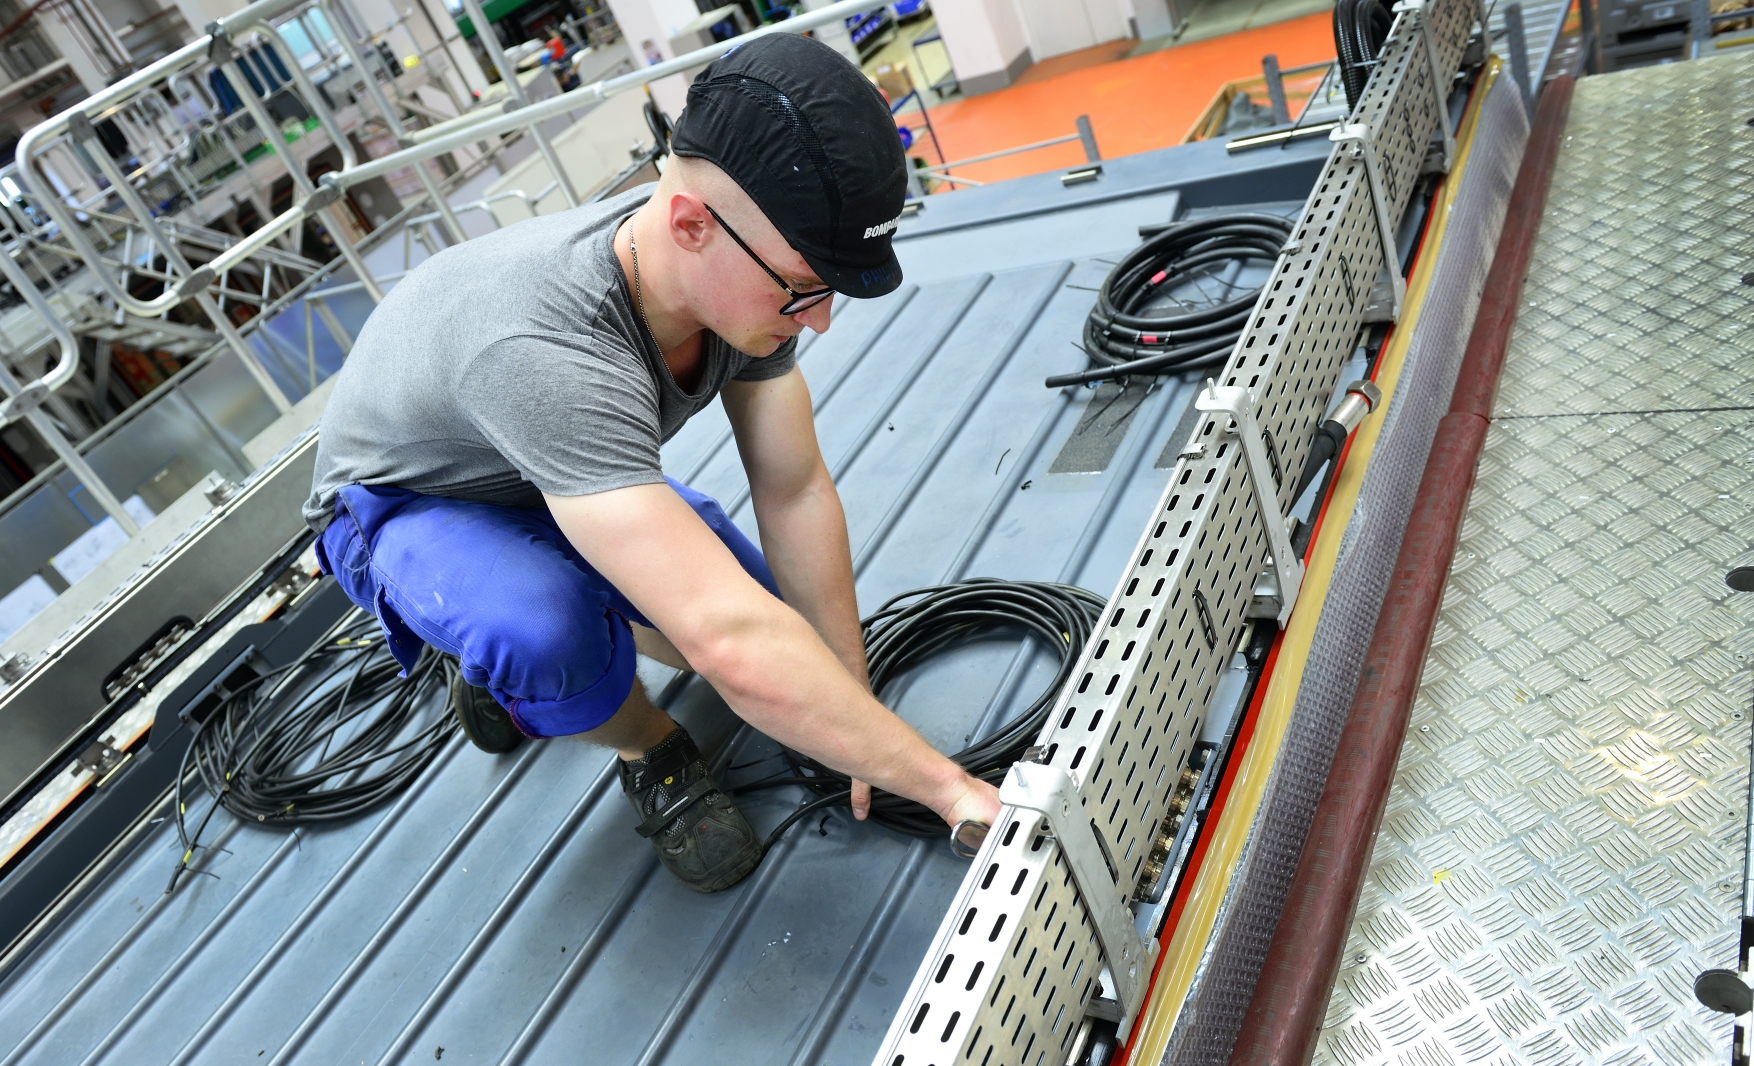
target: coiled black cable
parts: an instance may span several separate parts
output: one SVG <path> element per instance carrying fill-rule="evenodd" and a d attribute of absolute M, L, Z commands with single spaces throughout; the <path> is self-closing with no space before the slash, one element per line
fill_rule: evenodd
<path fill-rule="evenodd" d="M 165 891 L 170 892 L 192 859 L 201 833 L 220 806 L 247 822 L 287 824 L 340 820 L 363 814 L 402 790 L 429 765 L 459 726 L 444 695 L 457 668 L 454 660 L 426 647 L 406 678 L 382 639 L 376 620 L 357 611 L 294 662 L 242 685 L 201 723 L 184 757 L 175 795 L 175 822 L 185 852 Z M 192 835 L 187 831 L 184 789 L 192 769 L 216 800 Z"/>
<path fill-rule="evenodd" d="M 913 590 L 894 597 L 862 623 L 872 690 L 880 696 L 885 686 L 905 672 L 939 654 L 970 641 L 1020 629 L 1053 648 L 1060 661 L 1054 679 L 1023 712 L 950 757 L 972 775 L 996 785 L 1039 735 L 1056 700 L 1075 670 L 1080 653 L 1099 622 L 1106 601 L 1086 589 L 1060 583 L 973 579 Z M 850 805 L 850 777 L 799 753 L 784 751 L 793 772 L 730 789 L 735 792 L 799 784 L 818 796 L 791 813 L 768 837 L 770 847 L 795 823 L 815 810 Z M 923 804 L 874 789 L 869 819 L 903 834 L 925 837 L 942 835 L 947 828 L 937 814 Z"/>
<path fill-rule="evenodd" d="M 1338 66 L 1349 110 L 1355 108 L 1364 91 L 1382 48 L 1391 30 L 1394 18 L 1391 6 L 1386 0 L 1337 0 L 1332 13 L 1334 39 Z"/>
<path fill-rule="evenodd" d="M 1155 375 L 1213 368 L 1225 362 L 1242 331 L 1261 292 L 1259 287 L 1233 291 L 1234 295 L 1205 307 L 1174 312 L 1150 308 L 1179 286 L 1250 260 L 1275 260 L 1292 233 L 1292 222 L 1275 214 L 1235 213 L 1172 223 L 1157 231 L 1115 265 L 1102 284 L 1085 325 L 1083 349 L 1096 365 L 1080 372 L 1049 377 L 1045 385 L 1053 388 L 1137 375 Z"/>

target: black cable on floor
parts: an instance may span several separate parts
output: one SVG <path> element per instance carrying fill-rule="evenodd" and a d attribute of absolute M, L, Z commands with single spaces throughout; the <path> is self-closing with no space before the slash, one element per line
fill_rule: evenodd
<path fill-rule="evenodd" d="M 1089 636 L 1099 624 L 1105 601 L 1089 590 L 1059 583 L 975 579 L 913 590 L 893 598 L 862 622 L 872 689 L 881 698 L 885 686 L 909 670 L 946 651 L 976 640 L 989 639 L 1022 630 L 1051 648 L 1060 661 L 1054 679 L 1023 712 L 950 757 L 971 774 L 996 785 L 1039 735 L 1061 690 L 1071 678 Z M 821 808 L 850 806 L 850 777 L 801 754 L 785 751 L 794 772 L 728 790 L 738 792 L 797 784 L 818 795 L 790 814 L 768 837 L 769 848 L 796 822 Z M 943 835 L 948 829 L 935 812 L 917 802 L 874 789 L 870 820 L 907 835 L 929 837 Z"/>
<path fill-rule="evenodd" d="M 339 820 L 363 814 L 402 790 L 425 769 L 459 727 L 444 695 L 457 668 L 455 661 L 426 647 L 406 678 L 385 644 L 375 618 L 356 613 L 298 659 L 243 686 L 201 722 L 183 760 L 175 795 L 175 823 L 185 851 L 165 891 L 170 892 L 191 862 L 201 833 L 220 806 L 247 822 L 289 824 Z M 192 835 L 188 832 L 185 788 L 192 770 L 216 800 Z"/>
<path fill-rule="evenodd" d="M 1053 388 L 1131 376 L 1165 374 L 1213 368 L 1226 362 L 1262 290 L 1231 287 L 1225 297 L 1203 307 L 1188 307 L 1168 295 L 1183 286 L 1218 276 L 1251 260 L 1275 261 L 1292 233 L 1292 222 L 1277 215 L 1237 212 L 1164 225 L 1123 258 L 1105 278 L 1085 325 L 1083 349 L 1095 365 L 1088 370 L 1047 378 L 1046 386 Z"/>

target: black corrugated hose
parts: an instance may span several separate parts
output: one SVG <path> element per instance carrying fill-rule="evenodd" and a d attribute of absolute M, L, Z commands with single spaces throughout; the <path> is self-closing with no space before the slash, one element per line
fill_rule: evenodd
<path fill-rule="evenodd" d="M 1333 9 L 1333 32 L 1339 69 L 1349 109 L 1355 108 L 1376 65 L 1378 57 L 1392 27 L 1394 17 L 1390 4 L 1382 0 L 1337 0 Z"/>
<path fill-rule="evenodd" d="M 1151 233 L 1151 227 L 1141 227 L 1147 239 L 1119 262 L 1105 279 L 1085 325 L 1083 349 L 1095 365 L 1088 370 L 1047 378 L 1046 386 L 1053 388 L 1132 376 L 1169 374 L 1222 366 L 1243 331 L 1261 288 L 1231 289 L 1231 297 L 1202 308 L 1173 311 L 1152 305 L 1164 303 L 1163 296 L 1183 284 L 1221 275 L 1228 267 L 1248 260 L 1275 260 L 1293 232 L 1291 220 L 1265 213 L 1234 213 L 1172 223 Z"/>
<path fill-rule="evenodd" d="M 1055 678 L 1024 712 L 950 757 L 972 775 L 997 784 L 1040 734 L 1054 703 L 1070 678 L 1089 636 L 1099 624 L 1105 601 L 1086 589 L 1059 583 L 973 579 L 913 590 L 892 598 L 862 623 L 872 688 L 880 697 L 887 684 L 940 653 L 975 640 L 989 639 L 1021 629 L 1051 647 L 1060 660 Z M 786 750 L 791 773 L 728 789 L 737 792 L 799 784 L 818 795 L 784 819 L 768 837 L 769 848 L 797 821 L 816 810 L 850 806 L 850 778 L 806 756 Z M 910 836 L 937 837 L 948 831 L 942 820 L 925 805 L 874 789 L 869 820 Z"/>
<path fill-rule="evenodd" d="M 459 726 L 445 696 L 457 663 L 427 646 L 406 678 L 384 643 L 376 619 L 356 612 L 295 661 L 245 684 L 202 721 L 184 757 L 175 795 L 175 822 L 185 851 L 165 891 L 170 892 L 192 859 L 201 833 L 220 806 L 244 821 L 285 824 L 340 820 L 362 814 L 401 791 L 429 765 Z M 184 790 L 191 766 L 216 800 L 192 835 L 187 830 Z"/>

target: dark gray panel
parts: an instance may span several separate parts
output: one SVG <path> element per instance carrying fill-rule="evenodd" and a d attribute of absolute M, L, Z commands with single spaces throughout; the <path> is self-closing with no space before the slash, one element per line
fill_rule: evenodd
<path fill-rule="evenodd" d="M 286 835 L 217 818 L 203 870 L 167 899 L 161 890 L 178 853 L 174 831 L 160 825 L 0 985 L 0 1063 L 417 1062 L 485 1061 L 515 1063 L 862 1063 L 871 1057 L 966 867 L 938 840 L 915 842 L 837 814 L 796 827 L 746 883 L 709 897 L 682 890 L 637 836 L 604 752 L 562 739 L 494 758 L 457 744 L 393 807 L 353 823 Z M 1044 377 L 1082 364 L 1075 340 L 1092 296 L 1066 283 L 1095 284 L 1108 266 L 1087 258 L 1018 263 L 993 256 L 978 226 L 934 254 L 954 256 L 963 276 L 837 307 L 835 329 L 808 344 L 800 363 L 817 405 L 817 430 L 846 506 L 863 610 L 904 589 L 957 576 L 1068 579 L 1108 592 L 1168 477 L 1151 465 L 1193 394 L 1193 382 L 1169 379 L 1147 393 L 1100 473 L 1050 474 L 1048 466 L 1085 414 L 1095 390 L 1046 390 Z M 1000 721 L 1048 681 L 1048 666 L 998 639 L 945 657 L 886 693 L 897 711 L 946 748 Z M 721 499 L 751 534 L 744 478 L 722 413 L 715 406 L 664 447 L 667 470 Z M 682 688 L 671 708 L 718 758 L 731 785 L 771 772 L 772 743 L 741 726 L 710 688 L 697 681 Z M 1219 151 L 1175 149 L 1111 163 L 1105 188 L 1145 188 L 1172 178 L 1197 186 L 1239 165 Z M 1264 165 L 1251 172 L 1276 201 L 1300 196 L 1301 158 L 1288 153 L 1278 175 Z M 1085 219 L 1051 212 L 1029 217 L 1044 245 L 1071 247 Z M 768 790 L 742 801 L 760 830 L 778 823 L 798 797 Z M 986 189 L 936 199 L 973 219 L 1010 209 Z M 1161 205 L 1142 197 L 1143 221 L 1157 221 Z"/>

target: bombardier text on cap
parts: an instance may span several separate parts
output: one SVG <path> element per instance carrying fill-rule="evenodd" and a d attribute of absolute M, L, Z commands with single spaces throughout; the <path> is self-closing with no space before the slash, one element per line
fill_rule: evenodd
<path fill-rule="evenodd" d="M 864 238 L 882 237 L 892 232 L 899 225 L 900 215 L 878 226 L 868 227 L 864 233 Z"/>

